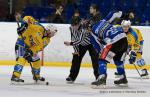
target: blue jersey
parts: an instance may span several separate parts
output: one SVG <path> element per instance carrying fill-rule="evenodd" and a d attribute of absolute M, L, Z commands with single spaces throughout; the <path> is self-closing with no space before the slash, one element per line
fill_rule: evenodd
<path fill-rule="evenodd" d="M 123 29 L 113 27 L 113 25 L 112 25 L 108 22 L 106 20 L 102 20 L 97 23 L 98 24 L 93 25 L 92 29 L 92 33 L 98 38 L 106 44 L 112 44 L 116 42 L 125 37 L 126 37 L 126 34 L 121 30 Z"/>
<path fill-rule="evenodd" d="M 104 46 L 104 45 L 108 44 L 112 44 L 116 42 L 125 37 L 126 37 L 126 34 L 124 33 L 122 29 L 118 28 L 114 28 L 110 23 L 116 18 L 117 18 L 121 17 L 122 13 L 123 12 L 113 12 L 113 11 L 109 13 L 104 19 L 99 21 L 99 22 L 93 25 L 92 26 L 92 32 L 90 37 L 91 43 L 98 53 L 100 53 Z"/>

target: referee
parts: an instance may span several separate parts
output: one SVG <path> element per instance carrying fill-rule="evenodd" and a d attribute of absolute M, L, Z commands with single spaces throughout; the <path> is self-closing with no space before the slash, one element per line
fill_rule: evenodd
<path fill-rule="evenodd" d="M 86 52 L 89 51 L 90 56 L 92 61 L 92 64 L 94 72 L 95 79 L 97 79 L 99 75 L 98 70 L 98 55 L 90 42 L 89 33 L 83 28 L 82 27 L 80 20 L 81 22 L 81 20 L 79 16 L 79 12 L 77 11 L 75 11 L 73 18 L 72 16 L 71 28 L 70 26 L 71 38 L 71 42 L 66 41 L 63 43 L 67 46 L 73 46 L 74 50 L 72 62 L 72 66 L 71 67 L 69 76 L 66 79 L 67 83 L 73 83 L 76 79 L 79 73 L 81 62 Z"/>

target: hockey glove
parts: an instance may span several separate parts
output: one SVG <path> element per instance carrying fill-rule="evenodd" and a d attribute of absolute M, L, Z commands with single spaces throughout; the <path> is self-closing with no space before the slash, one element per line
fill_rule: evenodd
<path fill-rule="evenodd" d="M 28 62 L 32 62 L 33 60 L 32 59 L 33 53 L 30 49 L 26 49 L 24 56 L 24 57 Z"/>
<path fill-rule="evenodd" d="M 143 58 L 141 58 L 137 60 L 137 65 L 141 67 L 145 65 L 146 64 Z"/>
<path fill-rule="evenodd" d="M 129 62 L 130 64 L 134 64 L 136 60 L 136 56 L 137 56 L 135 52 L 133 51 L 131 51 L 129 56 L 130 58 L 129 57 Z"/>
<path fill-rule="evenodd" d="M 21 27 L 18 27 L 17 30 L 18 35 L 20 35 L 27 29 L 28 25 L 26 22 L 23 22 L 21 25 Z"/>

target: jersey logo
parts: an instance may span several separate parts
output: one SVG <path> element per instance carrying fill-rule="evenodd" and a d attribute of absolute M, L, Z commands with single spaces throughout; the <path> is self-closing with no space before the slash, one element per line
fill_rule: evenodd
<path fill-rule="evenodd" d="M 109 29 L 106 33 L 106 36 L 109 36 L 109 34 L 113 35 L 117 33 L 118 31 L 116 28 L 112 27 L 111 26 L 110 31 Z"/>
<path fill-rule="evenodd" d="M 29 38 L 31 39 L 29 39 L 31 46 L 35 45 L 34 41 L 32 36 L 30 34 Z"/>

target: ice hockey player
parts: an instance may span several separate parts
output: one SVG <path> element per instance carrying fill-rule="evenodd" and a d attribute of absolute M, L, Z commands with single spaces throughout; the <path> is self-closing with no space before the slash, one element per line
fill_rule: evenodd
<path fill-rule="evenodd" d="M 50 40 L 50 38 L 54 36 L 57 31 L 57 28 L 55 26 L 51 25 L 49 25 L 45 27 L 43 26 L 34 19 L 34 18 L 30 16 L 25 16 L 22 20 L 21 22 L 21 26 L 17 28 L 17 32 L 19 36 L 16 43 L 15 47 L 16 59 L 16 65 L 14 66 L 14 70 L 11 79 L 12 84 L 19 84 L 24 82 L 24 80 L 20 78 L 21 74 L 22 71 L 25 64 L 25 63 L 30 62 L 32 63 L 33 71 L 32 69 L 32 74 L 34 74 L 33 79 L 34 80 L 41 82 L 44 82 L 45 80 L 45 78 L 40 76 L 40 67 L 41 69 L 40 63 L 40 59 L 38 55 L 38 52 L 42 50 L 49 44 Z M 18 20 L 17 18 L 16 20 Z"/>
<path fill-rule="evenodd" d="M 120 11 L 118 12 L 111 12 L 107 15 L 105 19 L 99 21 L 98 23 L 91 25 L 91 30 L 89 27 L 89 33 L 90 31 L 91 35 L 95 40 L 92 42 L 93 46 L 94 45 L 94 44 L 93 42 L 97 42 L 96 44 L 100 44 L 104 46 L 103 47 L 99 56 L 99 73 L 100 75 L 98 79 L 94 82 L 92 82 L 92 85 L 98 87 L 104 86 L 106 85 L 107 75 L 107 63 L 108 63 L 113 59 L 116 66 L 117 66 L 117 69 L 118 73 L 122 76 L 119 79 L 114 81 L 114 85 L 115 84 L 119 85 L 124 84 L 126 85 L 128 82 L 125 73 L 123 60 L 126 54 L 125 54 L 127 50 L 128 45 L 127 41 L 127 37 L 125 33 L 122 30 L 118 29 L 117 29 L 110 24 L 115 18 L 120 18 L 122 14 L 122 12 Z M 94 47 L 100 48 L 98 46 L 94 46 Z"/>
<path fill-rule="evenodd" d="M 140 68 L 141 66 L 142 70 L 141 77 L 145 78 L 149 78 L 148 75 L 147 69 L 144 67 L 146 66 L 145 61 L 142 57 L 143 51 L 143 45 L 144 41 L 142 35 L 142 34 L 139 29 L 138 29 L 131 27 L 131 23 L 130 20 L 123 20 L 121 24 L 121 29 L 123 29 L 123 31 L 127 34 L 128 44 L 128 53 L 130 58 L 129 59 L 129 63 L 132 64 L 137 64 Z M 118 75 L 117 73 L 114 74 Z"/>

